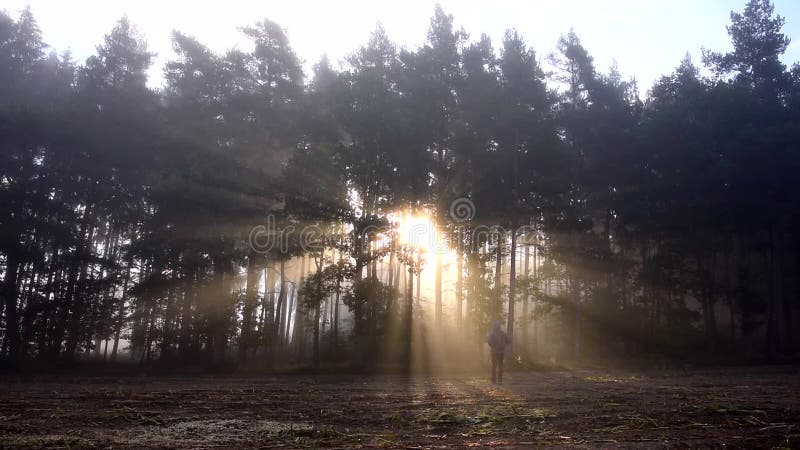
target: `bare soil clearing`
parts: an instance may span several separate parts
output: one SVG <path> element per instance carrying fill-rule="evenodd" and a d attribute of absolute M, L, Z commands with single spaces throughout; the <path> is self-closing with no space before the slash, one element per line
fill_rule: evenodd
<path fill-rule="evenodd" d="M 507 374 L 504 386 L 494 386 L 484 377 L 452 376 L 389 376 L 291 375 L 252 377 L 39 377 L 5 376 L 0 380 L 0 448 L 145 448 L 258 447 L 262 448 L 331 447 L 339 448 L 550 447 L 655 448 L 740 447 L 745 448 L 800 447 L 800 367 L 764 367 L 655 372 L 605 371 L 521 372 Z"/>

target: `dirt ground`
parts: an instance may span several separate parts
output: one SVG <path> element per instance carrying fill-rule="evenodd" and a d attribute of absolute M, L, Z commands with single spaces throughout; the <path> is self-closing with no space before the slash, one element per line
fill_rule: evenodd
<path fill-rule="evenodd" d="M 507 374 L 503 386 L 494 386 L 484 377 L 457 376 L 425 377 L 392 376 L 296 375 L 233 377 L 62 377 L 4 376 L 0 379 L 0 448 L 156 447 L 161 448 L 254 447 L 266 448 L 329 447 L 341 448 L 556 447 L 695 448 L 699 447 L 800 448 L 800 367 L 762 367 L 659 372 L 599 371 L 516 372 Z"/>

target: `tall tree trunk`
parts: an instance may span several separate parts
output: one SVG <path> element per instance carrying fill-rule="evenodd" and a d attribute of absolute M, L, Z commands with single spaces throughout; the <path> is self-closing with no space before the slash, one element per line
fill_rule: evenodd
<path fill-rule="evenodd" d="M 414 299 L 413 295 L 414 265 L 413 261 L 410 261 L 408 271 L 408 282 L 406 286 L 405 337 L 405 350 L 404 355 L 407 367 L 410 367 L 411 363 L 411 347 L 413 323 L 413 303 Z"/>
<path fill-rule="evenodd" d="M 331 333 L 332 333 L 331 339 L 332 347 L 335 350 L 338 344 L 339 324 L 339 309 L 341 289 L 340 286 L 340 282 L 337 282 L 337 287 L 335 297 L 334 307 L 333 314 L 333 320 Z"/>
<path fill-rule="evenodd" d="M 725 266 L 724 270 L 725 284 L 725 292 L 729 308 L 729 334 L 731 346 L 735 343 L 736 335 L 735 310 L 735 297 L 733 288 L 735 281 L 735 273 L 732 269 L 736 262 L 734 259 L 734 252 L 729 251 L 725 253 Z M 736 245 L 734 239 L 734 247 Z"/>
<path fill-rule="evenodd" d="M 19 287 L 17 281 L 19 266 L 19 260 L 16 253 L 16 249 L 12 249 L 7 255 L 6 266 L 6 271 L 4 279 L 4 300 L 6 316 L 6 330 L 4 347 L 8 348 L 8 354 L 9 360 L 13 363 L 17 362 L 19 355 L 20 346 L 19 323 L 17 299 Z"/>
<path fill-rule="evenodd" d="M 517 239 L 516 230 L 512 228 L 511 233 L 510 264 L 509 286 L 508 309 L 508 314 L 507 333 L 509 338 L 512 343 L 514 342 L 515 303 L 516 275 L 516 247 Z"/>
<path fill-rule="evenodd" d="M 442 323 L 442 256 L 440 251 L 437 251 L 436 257 L 435 276 L 435 326 L 437 331 L 441 331 Z"/>
<path fill-rule="evenodd" d="M 88 235 L 85 241 L 86 243 L 84 247 L 85 253 L 85 259 L 82 263 L 76 287 L 72 297 L 72 303 L 74 307 L 70 317 L 65 353 L 66 357 L 70 359 L 75 357 L 75 353 L 81 340 L 82 328 L 82 323 L 86 315 L 86 308 L 87 296 L 86 287 L 88 282 L 89 258 L 94 237 L 95 228 L 90 226 L 88 231 Z M 90 222 L 94 222 L 93 218 Z"/>
<path fill-rule="evenodd" d="M 395 245 L 394 236 L 392 236 L 390 255 L 388 266 L 388 277 L 387 284 L 390 288 L 394 286 L 394 277 L 395 255 Z"/>
<path fill-rule="evenodd" d="M 301 268 L 300 272 L 299 283 L 296 288 L 297 292 L 297 299 L 295 303 L 295 317 L 292 342 L 296 349 L 297 353 L 297 357 L 300 362 L 305 358 L 306 335 L 305 324 L 304 286 L 306 271 L 306 257 L 301 255 Z"/>
<path fill-rule="evenodd" d="M 189 263 L 185 263 L 184 272 L 183 293 L 181 305 L 181 313 L 179 345 L 179 351 L 184 361 L 187 362 L 190 360 L 191 337 L 192 323 L 192 308 L 195 286 L 194 273 L 194 269 Z"/>
<path fill-rule="evenodd" d="M 341 279 L 337 276 L 337 281 L 335 289 L 335 298 L 334 298 L 330 313 L 330 344 L 331 354 L 334 354 L 337 345 L 338 333 L 339 307 L 341 283 Z M 343 253 L 334 251 L 334 255 L 338 255 L 338 260 L 334 260 L 334 264 L 339 264 L 343 258 Z"/>
<path fill-rule="evenodd" d="M 161 338 L 161 346 L 160 359 L 168 361 L 172 359 L 176 345 L 176 336 L 177 322 L 179 318 L 177 301 L 178 291 L 174 286 L 178 285 L 179 276 L 176 270 L 172 275 L 172 279 L 166 293 L 166 305 L 164 313 L 164 317 L 163 330 Z"/>
<path fill-rule="evenodd" d="M 127 259 L 127 265 L 125 278 L 123 282 L 123 286 L 119 303 L 119 307 L 115 324 L 114 337 L 114 341 L 110 358 L 111 362 L 115 362 L 118 353 L 118 349 L 121 332 L 124 323 L 125 323 L 127 292 L 130 279 L 132 263 L 133 261 L 132 253 L 130 253 Z"/>
<path fill-rule="evenodd" d="M 58 322 L 55 328 L 51 345 L 51 350 L 53 357 L 58 357 L 61 352 L 61 348 L 70 322 L 70 314 L 74 306 L 76 294 L 76 289 L 79 284 L 79 276 L 81 272 L 81 260 L 85 259 L 85 251 L 91 240 L 86 238 L 90 223 L 93 222 L 92 213 L 92 205 L 85 208 L 81 222 L 78 245 L 71 261 L 67 278 L 67 285 L 60 311 Z"/>
<path fill-rule="evenodd" d="M 4 318 L 6 301 L 5 291 L 3 287 L 0 287 L 0 297 L 3 301 L 0 301 L 0 322 Z M 5 350 L 4 351 L 5 345 L 0 345 L 0 355 L 3 355 Z"/>
<path fill-rule="evenodd" d="M 495 268 L 495 275 L 494 277 L 495 287 L 497 290 L 498 299 L 498 303 L 502 304 L 502 283 L 501 279 L 502 263 L 502 242 L 505 236 L 498 232 L 497 237 L 496 255 Z"/>
<path fill-rule="evenodd" d="M 781 233 L 779 246 L 780 270 L 777 275 L 778 279 L 780 294 L 783 300 L 782 311 L 784 330 L 783 341 L 784 339 L 784 351 L 788 354 L 794 354 L 794 329 L 793 308 L 792 299 L 797 298 L 787 294 L 786 289 L 784 271 L 786 265 L 784 249 L 786 245 L 783 232 Z"/>
<path fill-rule="evenodd" d="M 536 296 L 540 294 L 540 287 L 538 267 L 539 262 L 538 255 L 538 247 L 534 244 L 533 251 L 533 269 L 532 271 L 534 287 L 532 291 L 535 295 L 530 300 L 532 311 L 531 323 L 533 327 L 531 347 L 532 353 L 534 357 L 538 357 L 538 350 L 539 344 L 538 340 L 539 334 L 538 332 L 539 328 L 539 315 L 538 306 L 539 298 Z"/>
<path fill-rule="evenodd" d="M 278 296 L 275 316 L 276 318 L 274 325 L 274 335 L 272 352 L 272 356 L 274 359 L 278 347 L 280 346 L 285 333 L 284 329 L 289 327 L 287 326 L 285 318 L 285 306 L 287 295 L 287 288 L 285 272 L 285 259 L 281 259 L 280 264 L 280 290 Z"/>
<path fill-rule="evenodd" d="M 146 336 L 145 341 L 144 350 L 140 364 L 147 362 L 148 364 L 151 360 L 151 355 L 154 325 L 155 325 L 155 319 L 156 315 L 155 310 L 155 303 L 154 299 L 151 299 L 151 306 L 148 310 L 147 316 L 149 320 L 146 331 Z"/>
<path fill-rule="evenodd" d="M 522 296 L 522 319 L 520 325 L 522 329 L 522 347 L 520 351 L 527 360 L 528 355 L 529 341 L 528 337 L 529 319 L 528 303 L 532 280 L 529 275 L 530 251 L 530 247 L 526 242 L 524 253 L 524 275 L 526 290 Z"/>
<path fill-rule="evenodd" d="M 326 300 L 326 305 L 323 316 L 323 325 L 324 325 L 326 319 L 327 321 L 329 344 L 330 344 L 331 344 L 333 339 L 332 333 L 334 320 L 334 302 L 335 294 L 331 294 Z M 323 326 L 323 334 L 325 330 L 325 326 Z M 331 346 L 329 345 L 329 349 Z"/>
<path fill-rule="evenodd" d="M 228 307 L 231 301 L 231 291 L 229 287 L 229 279 L 231 275 L 231 271 L 230 262 L 224 254 L 220 254 L 214 261 L 214 291 L 216 294 L 216 298 L 212 298 L 212 309 L 211 345 L 209 345 L 210 359 L 212 363 L 219 364 L 224 361 L 227 349 L 227 343 L 229 323 L 230 319 L 229 314 Z"/>
<path fill-rule="evenodd" d="M 574 340 L 573 357 L 575 361 L 580 360 L 582 352 L 582 327 L 581 300 L 580 302 L 581 292 L 580 286 L 578 280 L 573 278 L 572 283 L 574 305 Z"/>
<path fill-rule="evenodd" d="M 103 253 L 102 260 L 106 262 L 113 263 L 117 262 L 114 255 L 116 251 L 115 244 L 117 240 L 114 234 L 114 229 L 109 222 L 107 227 L 105 240 L 103 246 Z M 94 351 L 95 357 L 99 359 L 101 350 L 101 345 L 103 340 L 108 338 L 105 328 L 100 329 L 99 322 L 104 321 L 104 318 L 97 317 L 97 321 L 94 323 L 92 328 L 95 334 Z M 111 285 L 106 290 L 104 295 L 109 297 L 113 296 L 113 289 L 116 287 L 114 283 L 108 283 Z M 101 267 L 98 276 L 101 280 L 107 276 L 106 269 Z"/>
<path fill-rule="evenodd" d="M 460 241 L 456 250 L 457 254 L 456 269 L 456 285 L 455 289 L 456 305 L 456 323 L 460 331 L 463 331 L 463 253 Z"/>
<path fill-rule="evenodd" d="M 57 246 L 57 242 L 53 242 L 53 248 L 51 252 L 51 259 L 48 270 L 48 277 L 43 294 L 45 299 L 57 299 L 61 297 L 59 290 L 59 286 L 61 286 L 63 271 L 60 262 L 60 250 Z M 48 333 L 38 333 L 37 346 L 36 346 L 39 358 L 45 359 L 49 356 L 48 347 Z M 42 313 L 42 328 L 49 331 L 55 321 L 54 314 L 57 310 L 53 308 L 50 310 Z M 0 302 L 0 315 L 2 315 L 2 310 L 3 302 Z"/>
<path fill-rule="evenodd" d="M 289 292 L 289 297 L 286 304 L 286 334 L 283 339 L 287 346 L 291 343 L 290 336 L 291 331 L 292 333 L 292 317 L 296 322 L 297 320 L 294 314 L 295 302 L 297 298 L 297 286 L 293 282 Z"/>
<path fill-rule="evenodd" d="M 244 363 L 250 350 L 254 347 L 255 326 L 255 316 L 258 300 L 258 289 L 261 272 L 261 262 L 263 257 L 251 249 L 248 256 L 248 268 L 246 277 L 245 300 L 242 312 L 242 321 L 239 348 L 239 359 Z"/>
<path fill-rule="evenodd" d="M 403 264 L 399 261 L 395 263 L 395 274 L 394 276 L 395 284 L 399 292 L 401 288 L 401 284 L 405 283 L 405 278 L 402 268 Z"/>
<path fill-rule="evenodd" d="M 780 317 L 782 316 L 783 302 L 782 275 L 782 238 L 778 224 L 774 224 L 771 228 L 770 233 L 770 243 L 769 262 L 770 282 L 768 310 L 767 333 L 767 354 L 770 359 L 776 358 L 780 350 Z"/>
<path fill-rule="evenodd" d="M 362 235 L 361 231 L 355 230 L 353 238 L 354 255 L 355 263 L 355 270 L 353 284 L 355 285 L 361 281 L 363 274 L 364 262 L 365 256 L 362 249 L 363 248 Z M 359 224 L 355 224 L 356 227 L 360 226 Z"/>
<path fill-rule="evenodd" d="M 321 304 L 315 305 L 314 317 L 315 323 L 313 333 L 313 346 L 312 350 L 313 354 L 313 366 L 318 369 L 320 365 L 320 330 Z"/>
<path fill-rule="evenodd" d="M 322 299 L 315 299 L 314 322 L 312 351 L 313 363 L 314 368 L 318 368 L 320 364 L 320 312 Z M 317 277 L 321 276 L 322 271 L 324 267 L 324 248 L 320 254 L 320 259 L 317 268 Z M 318 278 L 317 282 L 321 282 Z"/>
<path fill-rule="evenodd" d="M 464 320 L 466 324 L 473 325 L 469 327 L 473 332 L 473 338 L 478 338 L 477 329 L 475 326 L 478 322 L 477 309 L 477 292 L 479 280 L 481 276 L 480 270 L 481 266 L 480 259 L 481 257 L 479 244 L 472 240 L 470 250 L 467 256 L 467 279 L 468 283 L 466 291 L 466 304 Z"/>
<path fill-rule="evenodd" d="M 273 348 L 272 341 L 274 337 L 275 307 L 274 284 L 270 270 L 272 268 L 265 263 L 263 276 L 265 281 L 264 296 L 262 299 L 261 316 L 261 320 L 259 326 L 259 343 L 253 352 L 254 356 L 262 349 L 266 352 L 271 352 Z"/>
<path fill-rule="evenodd" d="M 377 273 L 377 269 L 378 259 L 376 256 L 376 249 L 377 243 L 374 237 L 371 242 L 370 251 L 370 255 L 372 263 L 371 264 L 371 272 L 372 272 L 371 276 L 374 278 L 378 278 Z"/>
<path fill-rule="evenodd" d="M 331 316 L 331 312 L 332 296 L 326 295 L 325 299 L 321 302 L 320 325 L 320 335 L 325 335 L 328 326 L 330 322 L 329 317 Z"/>
<path fill-rule="evenodd" d="M 17 271 L 17 292 L 16 296 L 17 312 L 17 320 L 16 324 L 18 339 L 18 350 L 14 360 L 21 360 L 25 358 L 27 354 L 28 343 L 31 339 L 33 316 L 33 312 L 31 309 L 31 300 L 36 282 L 37 274 L 34 263 L 30 262 L 26 264 L 20 264 Z"/>
<path fill-rule="evenodd" d="M 717 350 L 717 330 L 714 292 L 713 285 L 716 272 L 714 261 L 716 256 L 713 252 L 710 256 L 710 262 L 705 261 L 705 255 L 701 254 L 697 255 L 698 261 L 698 265 L 702 279 L 701 282 L 701 301 L 707 344 L 709 353 L 712 354 Z"/>
<path fill-rule="evenodd" d="M 421 263 L 418 264 L 419 270 L 418 274 L 417 272 L 416 285 L 416 297 L 417 305 L 421 305 L 421 272 L 422 274 L 421 266 L 422 268 Z M 418 253 L 418 261 L 420 257 Z"/>
<path fill-rule="evenodd" d="M 131 361 L 135 361 L 140 355 L 144 353 L 144 346 L 146 337 L 147 325 L 146 318 L 149 305 L 147 303 L 148 292 L 146 288 L 143 293 L 138 295 L 134 305 L 134 309 L 131 320 L 130 349 L 129 354 Z M 140 281 L 148 278 L 151 274 L 153 265 L 151 261 L 142 261 L 138 278 Z"/>

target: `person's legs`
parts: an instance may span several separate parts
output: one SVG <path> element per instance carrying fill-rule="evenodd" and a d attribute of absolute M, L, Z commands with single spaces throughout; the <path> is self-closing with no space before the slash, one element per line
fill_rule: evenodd
<path fill-rule="evenodd" d="M 493 352 L 491 352 L 491 360 L 492 366 L 491 373 L 492 383 L 496 383 L 497 381 L 497 376 L 498 360 L 497 355 Z"/>
<path fill-rule="evenodd" d="M 497 381 L 498 383 L 502 383 L 503 373 L 503 365 L 504 355 L 500 354 L 496 355 L 497 361 L 497 368 L 498 366 L 497 375 Z"/>

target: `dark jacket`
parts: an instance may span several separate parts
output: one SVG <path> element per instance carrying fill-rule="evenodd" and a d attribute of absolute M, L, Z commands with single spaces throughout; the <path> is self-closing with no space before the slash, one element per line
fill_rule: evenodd
<path fill-rule="evenodd" d="M 494 328 L 489 334 L 487 338 L 487 344 L 490 346 L 492 353 L 499 354 L 503 354 L 505 350 L 506 346 L 510 341 L 507 334 L 498 328 Z"/>

